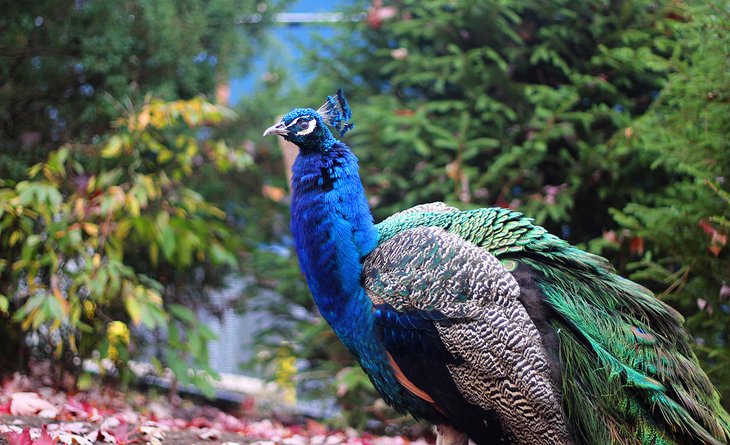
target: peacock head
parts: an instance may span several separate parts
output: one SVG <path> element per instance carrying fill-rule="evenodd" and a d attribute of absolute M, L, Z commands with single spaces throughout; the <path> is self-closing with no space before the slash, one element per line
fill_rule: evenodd
<path fill-rule="evenodd" d="M 351 117 L 351 111 L 341 88 L 334 97 L 329 95 L 326 102 L 317 110 L 309 108 L 296 108 L 285 115 L 281 121 L 270 127 L 264 132 L 264 136 L 272 134 L 283 136 L 287 140 L 295 144 L 305 151 L 326 151 L 336 140 L 327 126 L 331 126 L 339 131 L 341 137 L 354 126 L 348 122 Z"/>

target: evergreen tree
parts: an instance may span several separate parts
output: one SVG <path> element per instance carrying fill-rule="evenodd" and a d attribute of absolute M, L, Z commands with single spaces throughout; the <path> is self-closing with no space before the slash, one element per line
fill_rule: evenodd
<path fill-rule="evenodd" d="M 505 205 L 523 210 L 556 233 L 574 242 L 588 241 L 612 224 L 608 209 L 626 202 L 640 190 L 646 192 L 666 177 L 644 175 L 645 162 L 617 154 L 606 144 L 610 137 L 630 119 L 641 114 L 661 88 L 668 72 L 673 39 L 669 29 L 675 19 L 671 4 L 650 1 L 612 2 L 595 1 L 571 2 L 458 2 L 437 0 L 425 2 L 405 1 L 371 9 L 369 20 L 356 28 L 362 38 L 351 40 L 346 49 L 335 52 L 335 62 L 313 57 L 314 63 L 325 67 L 321 76 L 343 82 L 356 103 L 357 128 L 351 139 L 366 170 L 365 181 L 380 201 L 375 212 L 383 215 L 420 202 L 443 200 L 463 206 Z M 391 18 L 375 20 L 380 15 Z"/>
<path fill-rule="evenodd" d="M 652 284 L 660 296 L 688 316 L 687 323 L 698 342 L 697 351 L 708 372 L 723 395 L 724 406 L 730 406 L 730 256 L 727 244 L 730 231 L 730 188 L 728 184 L 730 169 L 730 77 L 730 62 L 727 56 L 730 49 L 730 15 L 726 6 L 711 3 L 689 8 L 686 13 L 688 24 L 675 28 L 682 46 L 672 60 L 673 72 L 659 98 L 643 116 L 633 122 L 613 140 L 617 150 L 625 150 L 631 155 L 651 159 L 652 176 L 659 172 L 673 178 L 670 184 L 643 200 L 634 200 L 615 213 L 616 220 L 630 233 L 630 238 L 645 240 L 645 253 L 629 265 L 635 278 Z"/>
<path fill-rule="evenodd" d="M 645 254 L 638 278 L 664 298 L 668 283 L 673 304 L 687 314 L 693 314 L 698 301 L 710 304 L 689 322 L 709 348 L 699 350 L 717 386 L 727 392 L 727 328 L 727 293 L 727 196 L 722 181 L 727 170 L 727 57 L 727 32 L 720 17 L 727 10 L 719 4 L 695 11 L 680 3 L 659 1 L 506 2 L 428 1 L 405 0 L 389 2 L 358 3 L 353 10 L 369 7 L 367 21 L 349 25 L 340 38 L 324 41 L 301 61 L 318 73 L 307 94 L 323 97 L 341 85 L 347 91 L 354 113 L 355 130 L 346 137 L 360 159 L 362 173 L 377 219 L 416 204 L 438 200 L 463 208 L 497 205 L 520 209 L 556 234 L 606 256 L 626 275 L 628 264 Z M 653 106 L 671 75 L 671 80 L 658 105 Z M 684 133 L 679 139 L 667 126 Z M 682 275 L 690 268 L 695 275 Z"/>

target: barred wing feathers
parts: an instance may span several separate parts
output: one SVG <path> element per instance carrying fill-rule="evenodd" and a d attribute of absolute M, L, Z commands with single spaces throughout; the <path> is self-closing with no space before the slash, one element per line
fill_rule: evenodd
<path fill-rule="evenodd" d="M 450 423 L 479 443 L 494 443 L 506 436 L 521 444 L 556 445 L 571 443 L 562 415 L 557 381 L 553 378 L 548 358 L 536 327 L 518 300 L 519 288 L 515 280 L 491 253 L 437 227 L 423 227 L 403 231 L 381 245 L 367 257 L 364 267 L 364 288 L 375 304 L 377 324 L 386 348 L 393 359 L 394 366 L 406 378 L 401 381 L 444 414 Z"/>
<path fill-rule="evenodd" d="M 450 363 L 447 367 L 459 391 L 472 403 L 485 388 L 478 380 L 489 373 L 537 373 L 526 378 L 516 394 L 521 403 L 540 405 L 525 394 L 529 388 L 545 390 L 556 380 L 555 389 L 562 402 L 552 412 L 567 419 L 568 427 L 577 444 L 727 444 L 730 437 L 730 418 L 720 405 L 719 397 L 690 348 L 691 339 L 684 328 L 682 317 L 644 288 L 615 274 L 605 259 L 576 249 L 516 212 L 495 208 L 461 211 L 436 202 L 400 212 L 378 224 L 379 246 L 367 259 L 364 274 L 367 294 L 394 319 L 403 313 L 438 312 L 446 321 L 430 320 L 449 355 L 474 363 L 467 365 Z M 523 342 L 531 347 L 530 359 L 544 362 L 519 363 L 492 354 L 499 342 Z M 495 307 L 506 317 L 506 324 L 500 326 L 494 313 Z M 492 397 L 507 401 L 513 386 Z M 511 338 L 500 338 L 494 327 L 510 332 Z M 473 372 L 453 371 L 460 366 L 474 366 Z M 483 370 L 485 360 L 499 370 Z M 466 381 L 457 382 L 456 374 L 468 376 Z M 409 353 L 401 351 L 399 356 L 403 362 Z M 511 289 L 506 295 L 498 293 L 505 288 Z M 539 369 L 520 370 L 520 365 Z M 566 433 L 558 428 L 556 438 Z M 422 384 L 436 386 L 436 381 Z"/>

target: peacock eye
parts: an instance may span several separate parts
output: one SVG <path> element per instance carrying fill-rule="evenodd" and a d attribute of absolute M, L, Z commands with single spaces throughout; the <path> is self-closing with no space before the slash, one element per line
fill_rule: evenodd
<path fill-rule="evenodd" d="M 300 120 L 297 125 L 300 128 L 304 130 L 306 130 L 309 126 L 309 122 L 305 120 Z"/>

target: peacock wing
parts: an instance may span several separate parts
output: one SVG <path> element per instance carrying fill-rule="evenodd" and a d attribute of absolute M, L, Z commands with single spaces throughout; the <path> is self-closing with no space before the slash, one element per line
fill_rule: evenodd
<path fill-rule="evenodd" d="M 521 301 L 541 333 L 544 343 L 551 349 L 546 337 L 557 336 L 556 353 L 559 357 L 563 407 L 577 440 L 590 444 L 727 444 L 730 437 L 730 417 L 720 404 L 718 394 L 701 368 L 690 347 L 691 341 L 679 314 L 642 287 L 617 275 L 605 259 L 579 250 L 547 232 L 519 213 L 505 209 L 491 208 L 460 212 L 453 208 L 435 206 L 431 204 L 411 212 L 400 212 L 378 226 L 381 242 L 398 235 L 399 231 L 422 227 L 439 227 L 494 254 L 516 278 L 521 288 Z"/>
<path fill-rule="evenodd" d="M 402 231 L 379 245 L 364 261 L 363 285 L 375 308 L 376 324 L 385 347 L 390 355 L 395 374 L 407 389 L 433 405 L 452 425 L 468 434 L 479 443 L 498 443 L 499 438 L 508 438 L 519 444 L 572 444 L 563 416 L 557 381 L 551 370 L 550 358 L 544 348 L 537 328 L 518 299 L 520 292 L 517 282 L 493 254 L 438 227 L 421 227 Z"/>

